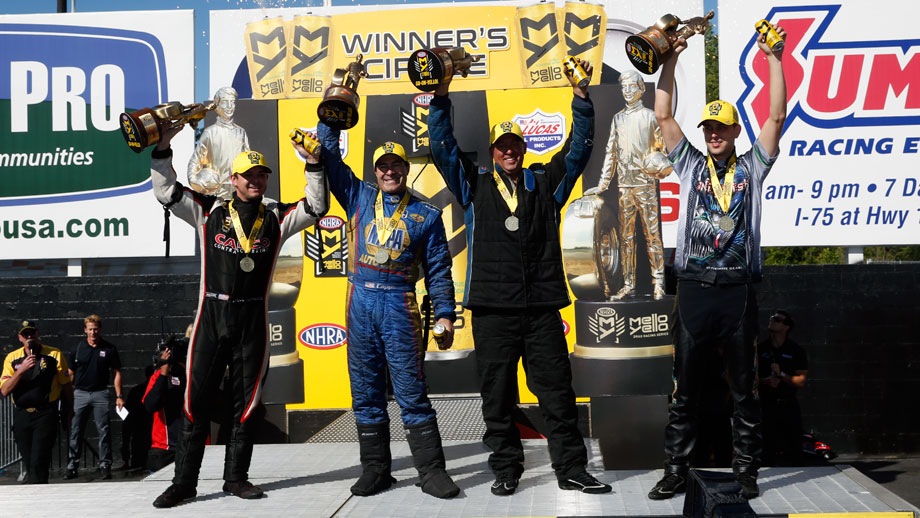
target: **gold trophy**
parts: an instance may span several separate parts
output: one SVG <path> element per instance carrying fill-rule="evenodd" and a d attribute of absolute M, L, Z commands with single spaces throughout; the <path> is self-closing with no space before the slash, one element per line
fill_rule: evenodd
<path fill-rule="evenodd" d="M 696 34 L 705 34 L 709 27 L 709 21 L 715 14 L 711 11 L 703 17 L 696 17 L 683 21 L 671 14 L 664 15 L 654 25 L 639 33 L 628 37 L 625 43 L 626 52 L 630 61 L 637 70 L 645 74 L 654 74 L 660 66 L 663 59 L 667 57 L 672 51 L 675 43 L 679 38 L 688 38 Z M 678 29 L 681 24 L 685 25 Z"/>
<path fill-rule="evenodd" d="M 120 114 L 120 128 L 125 141 L 132 150 L 139 154 L 143 149 L 159 142 L 161 134 L 166 131 L 188 124 L 194 126 L 205 117 L 208 111 L 215 109 L 217 105 L 213 102 L 184 105 L 178 102 L 168 102 L 149 108 L 143 108 L 133 112 Z"/>
<path fill-rule="evenodd" d="M 355 61 L 349 64 L 346 69 L 336 69 L 330 85 L 325 91 L 323 101 L 318 105 L 317 112 L 319 120 L 331 128 L 341 130 L 352 128 L 357 124 L 359 117 L 358 108 L 360 100 L 356 90 L 360 79 L 367 76 L 363 63 L 363 54 L 358 54 Z"/>
<path fill-rule="evenodd" d="M 442 84 L 450 80 L 454 75 L 459 73 L 462 77 L 466 78 L 473 63 L 479 61 L 480 57 L 468 54 L 462 47 L 446 48 L 438 47 L 431 49 L 419 49 L 412 53 L 409 59 L 408 74 L 413 85 L 421 91 L 430 92 L 435 90 Z"/>

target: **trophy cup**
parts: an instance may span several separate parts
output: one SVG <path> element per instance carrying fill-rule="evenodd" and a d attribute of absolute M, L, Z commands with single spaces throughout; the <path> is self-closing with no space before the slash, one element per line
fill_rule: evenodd
<path fill-rule="evenodd" d="M 346 69 L 336 69 L 330 86 L 325 91 L 323 101 L 318 105 L 317 112 L 319 120 L 331 128 L 341 130 L 352 128 L 357 124 L 359 118 L 358 109 L 360 99 L 356 91 L 360 78 L 367 75 L 362 61 L 364 55 L 358 54 L 355 61 L 349 64 Z"/>
<path fill-rule="evenodd" d="M 194 126 L 206 116 L 207 112 L 216 108 L 216 104 L 212 102 L 206 104 L 200 103 L 184 105 L 178 102 L 169 102 L 149 108 L 143 108 L 133 112 L 120 114 L 120 128 L 125 141 L 132 150 L 139 154 L 143 149 L 159 142 L 162 133 L 171 129 L 181 127 L 184 123 Z"/>
<path fill-rule="evenodd" d="M 425 92 L 430 92 L 435 90 L 442 84 L 450 80 L 457 73 L 466 78 L 472 63 L 479 61 L 480 56 L 473 56 L 469 54 L 461 47 L 447 48 L 439 47 L 431 49 L 419 49 L 412 53 L 409 59 L 408 72 L 412 84 L 418 89 Z"/>
<path fill-rule="evenodd" d="M 705 34 L 709 27 L 709 21 L 715 14 L 711 11 L 703 17 L 696 17 L 683 21 L 671 14 L 664 15 L 654 25 L 639 33 L 628 37 L 625 43 L 626 52 L 630 61 L 639 72 L 650 75 L 657 71 L 663 59 L 672 52 L 674 43 L 680 38 L 688 38 L 695 34 Z M 678 30 L 680 24 L 685 25 Z"/>

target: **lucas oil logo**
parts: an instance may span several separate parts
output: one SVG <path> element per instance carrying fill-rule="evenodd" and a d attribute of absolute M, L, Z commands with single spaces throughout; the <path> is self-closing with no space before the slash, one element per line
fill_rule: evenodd
<path fill-rule="evenodd" d="M 829 129 L 847 127 L 920 125 L 920 39 L 899 39 L 857 42 L 859 31 L 834 30 L 833 22 L 843 8 L 856 8 L 851 4 L 838 5 L 779 7 L 772 9 L 765 18 L 785 29 L 787 36 L 783 59 L 789 100 L 786 129 L 798 118 L 814 128 Z M 743 120 L 750 118 L 752 124 L 746 126 L 751 142 L 769 114 L 769 73 L 766 60 L 758 59 L 760 51 L 752 39 L 741 55 L 740 69 L 746 87 L 737 104 Z M 848 34 L 852 41 L 840 41 L 840 34 Z M 827 33 L 836 34 L 832 39 Z"/>
<path fill-rule="evenodd" d="M 513 120 L 521 127 L 528 151 L 538 155 L 546 154 L 562 146 L 565 140 L 565 132 L 566 124 L 565 117 L 560 113 L 546 114 L 538 109 L 528 115 L 520 116 L 515 116 Z"/>
<path fill-rule="evenodd" d="M 306 327 L 298 333 L 298 339 L 301 344 L 312 349 L 328 350 L 337 348 L 345 344 L 347 339 L 345 328 L 341 325 L 330 323 L 318 323 Z"/>

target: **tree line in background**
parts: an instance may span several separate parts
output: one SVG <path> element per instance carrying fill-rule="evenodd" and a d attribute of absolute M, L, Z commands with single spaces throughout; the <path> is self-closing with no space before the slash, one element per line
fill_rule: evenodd
<path fill-rule="evenodd" d="M 765 265 L 815 264 L 847 264 L 847 247 L 765 247 Z M 920 261 L 920 246 L 866 246 L 863 250 L 865 262 L 887 262 Z M 705 36 L 706 76 L 706 96 L 708 102 L 719 98 L 719 81 L 718 36 L 712 31 L 708 31 Z"/>

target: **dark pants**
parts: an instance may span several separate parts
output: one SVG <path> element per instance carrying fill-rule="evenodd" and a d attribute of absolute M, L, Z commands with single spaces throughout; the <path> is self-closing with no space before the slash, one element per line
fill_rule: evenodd
<path fill-rule="evenodd" d="M 802 437 L 803 431 L 799 404 L 796 398 L 770 398 L 762 396 L 764 452 L 764 463 L 768 465 L 781 466 L 795 466 L 801 463 Z"/>
<path fill-rule="evenodd" d="M 260 405 L 261 389 L 268 366 L 268 352 L 266 344 L 266 315 L 264 303 L 260 301 L 237 303 L 205 300 L 200 310 L 200 315 L 189 352 L 190 363 L 187 367 L 189 388 L 185 404 L 186 414 L 176 453 L 174 483 L 196 488 L 206 442 L 209 436 L 212 414 L 221 412 L 219 389 L 225 370 L 229 370 L 223 393 L 232 407 L 230 430 L 225 452 L 224 479 L 228 481 L 240 481 L 248 478 L 255 433 L 262 410 Z"/>
<path fill-rule="evenodd" d="M 577 411 L 572 383 L 572 375 L 562 321 L 558 311 L 533 309 L 514 311 L 475 309 L 472 313 L 472 324 L 482 400 L 483 417 L 486 427 L 484 442 L 492 451 L 488 462 L 494 474 L 519 476 L 523 471 L 524 454 L 519 432 L 512 419 L 512 411 L 519 399 L 517 377 L 518 362 L 522 359 L 529 389 L 538 399 L 546 426 L 550 456 L 557 478 L 564 479 L 584 470 L 587 463 L 587 453 L 583 438 L 577 426 Z"/>
<path fill-rule="evenodd" d="M 48 406 L 42 409 L 31 412 L 17 407 L 14 411 L 13 421 L 14 437 L 22 458 L 22 462 L 27 475 L 25 482 L 31 484 L 47 484 L 49 480 L 49 475 L 52 451 L 56 438 L 58 419 L 58 411 L 52 406 Z"/>
<path fill-rule="evenodd" d="M 666 472 L 686 475 L 697 436 L 702 405 L 718 404 L 714 401 L 701 401 L 701 391 L 707 369 L 704 359 L 712 357 L 713 348 L 722 348 L 725 376 L 733 401 L 732 420 L 732 466 L 735 472 L 756 472 L 759 467 L 762 447 L 761 430 L 761 408 L 755 392 L 756 374 L 757 303 L 755 292 L 752 285 L 717 285 L 705 286 L 698 282 L 680 281 L 675 304 L 674 329 L 674 387 L 665 434 Z"/>

